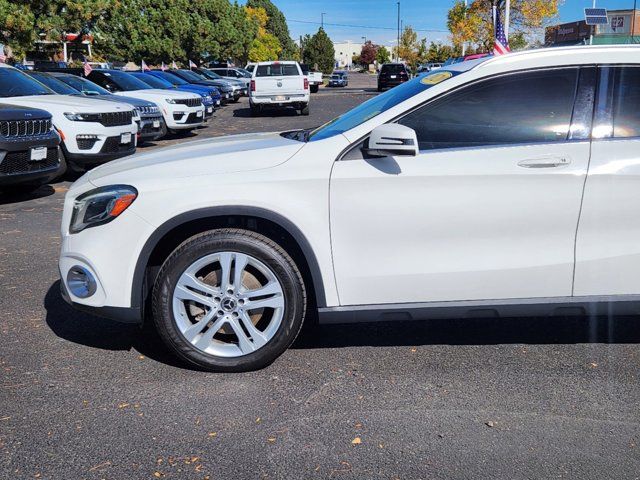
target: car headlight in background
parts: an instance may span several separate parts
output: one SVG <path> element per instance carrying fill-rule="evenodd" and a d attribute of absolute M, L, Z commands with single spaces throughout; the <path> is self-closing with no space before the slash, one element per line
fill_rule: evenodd
<path fill-rule="evenodd" d="M 207 95 L 203 97 L 203 100 L 206 102 L 210 102 L 212 101 L 212 97 L 209 95 Z"/>
<path fill-rule="evenodd" d="M 64 115 L 68 120 L 75 121 L 95 122 L 99 122 L 101 114 L 97 113 L 85 113 L 65 112 Z"/>
<path fill-rule="evenodd" d="M 170 104 L 176 104 L 176 101 L 174 99 L 166 98 L 165 101 Z"/>
<path fill-rule="evenodd" d="M 77 233 L 87 228 L 105 224 L 115 219 L 130 206 L 137 197 L 138 193 L 134 187 L 126 185 L 114 185 L 99 188 L 92 190 L 81 195 L 75 199 L 73 209 L 70 228 L 70 233 Z"/>

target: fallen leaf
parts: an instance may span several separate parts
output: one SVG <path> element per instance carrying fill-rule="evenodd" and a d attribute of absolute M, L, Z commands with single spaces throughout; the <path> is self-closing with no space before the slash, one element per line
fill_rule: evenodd
<path fill-rule="evenodd" d="M 411 352 L 413 353 L 417 352 L 417 348 L 413 347 L 412 349 L 411 347 Z"/>
<path fill-rule="evenodd" d="M 358 429 L 362 428 L 362 424 L 358 422 L 359 423 L 357 423 L 353 426 L 357 429 Z"/>
<path fill-rule="evenodd" d="M 493 421 L 492 421 L 485 422 L 485 426 L 486 425 L 489 427 L 494 427 L 495 425 Z"/>
<path fill-rule="evenodd" d="M 592 362 L 591 364 L 590 362 L 590 367 L 594 368 L 598 367 L 598 364 L 594 362 Z"/>
<path fill-rule="evenodd" d="M 131 404 L 128 403 L 120 403 L 118 406 L 119 409 L 121 409 L 125 408 Z"/>
<path fill-rule="evenodd" d="M 160 478 L 164 476 L 164 474 L 158 471 L 155 471 L 153 475 L 155 476 L 153 477 Z"/>
<path fill-rule="evenodd" d="M 261 417 L 257 417 L 255 422 L 258 423 L 262 422 L 261 421 Z"/>
<path fill-rule="evenodd" d="M 276 439 L 275 437 L 270 437 L 266 440 L 268 440 L 268 442 L 273 443 L 277 440 Z"/>
<path fill-rule="evenodd" d="M 352 445 L 358 445 L 362 443 L 360 437 L 356 437 L 351 441 Z"/>
<path fill-rule="evenodd" d="M 215 437 L 217 436 L 217 432 L 211 432 L 207 435 L 210 437 Z"/>
<path fill-rule="evenodd" d="M 145 359 L 145 356 L 144 355 L 140 355 L 139 354 L 138 359 L 141 360 Z"/>

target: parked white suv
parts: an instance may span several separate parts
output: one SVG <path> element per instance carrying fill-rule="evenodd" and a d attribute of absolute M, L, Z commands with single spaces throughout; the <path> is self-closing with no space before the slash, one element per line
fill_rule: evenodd
<path fill-rule="evenodd" d="M 3 103 L 43 109 L 51 113 L 53 124 L 62 138 L 61 149 L 64 156 L 61 160 L 77 171 L 85 170 L 101 163 L 135 153 L 137 126 L 135 120 L 139 118 L 136 112 L 131 106 L 124 103 L 108 103 L 98 100 L 69 95 L 59 95 L 41 83 L 17 69 L 0 63 L 0 95 Z"/>
<path fill-rule="evenodd" d="M 200 94 L 182 91 L 155 89 L 126 72 L 115 70 L 93 70 L 87 78 L 114 94 L 146 100 L 153 102 L 161 109 L 166 128 L 171 132 L 192 130 L 203 124 L 205 117 L 205 111 Z"/>
<path fill-rule="evenodd" d="M 204 369 L 227 371 L 254 369 L 268 365 L 294 341 L 308 312 L 316 309 L 322 322 L 368 321 L 488 315 L 530 315 L 637 312 L 640 308 L 640 145 L 640 47 L 631 45 L 543 49 L 454 64 L 414 79 L 370 100 L 315 130 L 240 135 L 192 142 L 113 162 L 97 168 L 78 180 L 67 193 L 62 221 L 62 251 L 59 264 L 65 298 L 80 308 L 132 322 L 152 321 L 169 347 L 181 358 Z"/>
<path fill-rule="evenodd" d="M 253 70 L 250 86 L 249 99 L 251 111 L 253 115 L 261 113 L 263 108 L 270 107 L 274 108 L 293 107 L 299 111 L 301 115 L 309 115 L 309 103 L 310 97 L 309 80 L 303 73 L 298 63 L 294 61 L 280 61 L 278 62 L 259 62 Z"/>

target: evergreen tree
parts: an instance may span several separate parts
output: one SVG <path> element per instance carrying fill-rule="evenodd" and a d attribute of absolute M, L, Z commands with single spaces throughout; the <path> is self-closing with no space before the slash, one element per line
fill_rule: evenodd
<path fill-rule="evenodd" d="M 317 68 L 325 74 L 329 74 L 333 71 L 335 60 L 335 53 L 333 43 L 321 26 L 317 33 L 312 36 L 305 44 L 304 55 L 304 62 L 314 67 L 317 65 Z"/>

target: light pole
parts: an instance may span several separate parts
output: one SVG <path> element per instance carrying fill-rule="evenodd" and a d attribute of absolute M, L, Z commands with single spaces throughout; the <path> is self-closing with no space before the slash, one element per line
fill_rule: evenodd
<path fill-rule="evenodd" d="M 396 56 L 396 62 L 399 62 L 399 55 L 400 35 L 400 1 L 398 1 L 397 4 L 397 35 Z"/>
<path fill-rule="evenodd" d="M 462 46 L 462 55 L 464 58 L 466 51 L 466 41 L 463 41 Z M 466 10 L 466 9 L 468 5 L 468 0 L 464 0 L 465 10 L 465 19 L 467 15 Z"/>
<path fill-rule="evenodd" d="M 593 43 L 593 33 L 596 27 L 597 26 L 593 25 L 591 26 L 590 39 L 589 44 L 592 45 Z M 592 7 L 592 8 L 596 8 L 596 0 L 593 0 Z"/>
<path fill-rule="evenodd" d="M 321 12 L 321 28 L 325 27 L 324 26 L 324 16 L 327 14 L 323 12 L 322 14 Z"/>
<path fill-rule="evenodd" d="M 368 43 L 367 42 L 367 37 L 365 36 L 360 37 L 364 40 L 364 44 Z"/>

